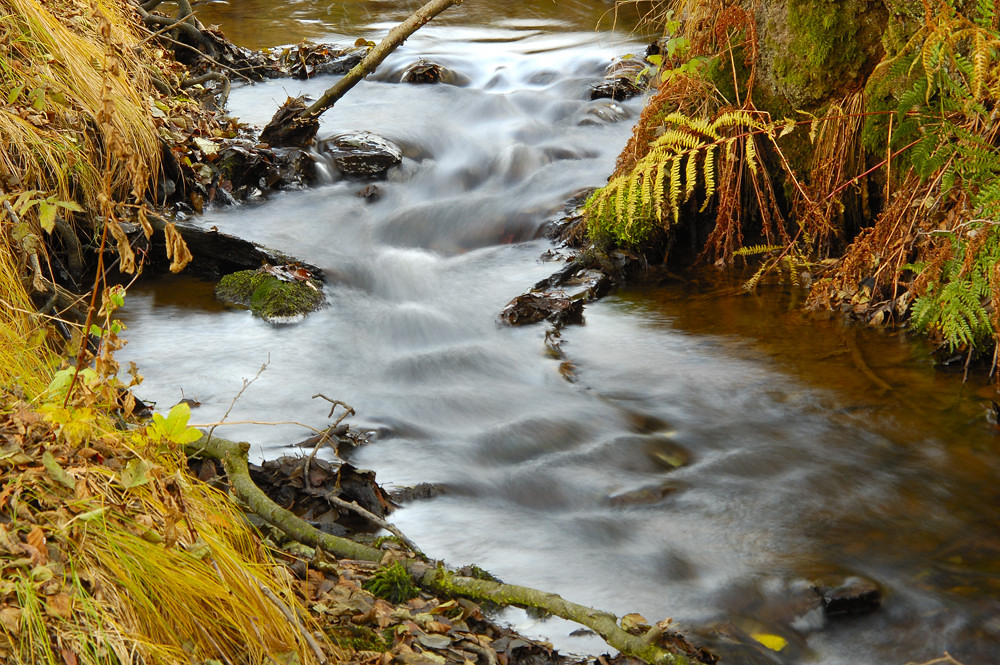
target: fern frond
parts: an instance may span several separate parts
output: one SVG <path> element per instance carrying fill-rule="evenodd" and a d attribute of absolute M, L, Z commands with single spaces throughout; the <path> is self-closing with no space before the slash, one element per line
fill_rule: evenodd
<path fill-rule="evenodd" d="M 706 149 L 702 171 L 705 184 L 705 200 L 699 211 L 702 212 L 706 209 L 716 191 L 715 155 L 717 147 L 716 145 L 711 145 Z"/>
<path fill-rule="evenodd" d="M 737 249 L 734 253 L 735 256 L 743 256 L 741 257 L 753 256 L 783 249 L 785 248 L 781 245 L 772 245 L 756 244 L 758 245 L 747 246 Z"/>
<path fill-rule="evenodd" d="M 755 142 L 753 136 L 747 136 L 745 143 L 745 148 L 746 164 L 751 172 L 756 175 L 758 166 L 758 158 L 755 146 Z"/>
<path fill-rule="evenodd" d="M 697 155 L 689 152 L 686 156 L 685 183 L 684 202 L 688 201 L 695 191 L 697 183 Z"/>
<path fill-rule="evenodd" d="M 670 180 L 670 207 L 672 210 L 675 223 L 679 221 L 679 201 L 681 193 L 681 164 L 682 156 L 678 155 L 671 160 L 669 176 Z"/>

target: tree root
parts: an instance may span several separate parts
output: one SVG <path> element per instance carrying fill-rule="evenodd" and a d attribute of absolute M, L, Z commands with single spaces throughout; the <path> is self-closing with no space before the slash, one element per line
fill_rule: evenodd
<path fill-rule="evenodd" d="M 691 647 L 690 656 L 674 652 L 658 643 L 666 623 L 648 628 L 643 635 L 632 634 L 619 625 L 619 619 L 613 614 L 570 602 L 556 594 L 525 587 L 455 575 L 440 564 L 432 564 L 417 560 L 409 560 L 403 563 L 416 583 L 434 593 L 467 596 L 474 599 L 489 600 L 499 604 L 540 609 L 594 630 L 613 648 L 654 665 L 695 665 L 700 662 L 714 662 L 711 655 Z M 247 458 L 250 444 L 233 442 L 215 437 L 204 436 L 200 440 L 183 448 L 188 456 L 213 458 L 223 463 L 234 495 L 244 502 L 251 511 L 298 542 L 320 548 L 337 557 L 381 563 L 386 553 L 344 538 L 321 532 L 273 502 L 252 480 L 249 474 Z"/>

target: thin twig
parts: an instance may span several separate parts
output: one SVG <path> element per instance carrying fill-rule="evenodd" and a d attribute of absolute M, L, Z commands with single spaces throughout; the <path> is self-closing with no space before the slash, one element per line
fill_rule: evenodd
<path fill-rule="evenodd" d="M 314 399 L 319 397 L 324 399 L 332 404 L 328 418 L 333 416 L 337 406 L 343 407 L 345 411 L 332 425 L 325 430 L 309 456 L 306 458 L 303 469 L 303 478 L 306 491 L 312 489 L 309 477 L 311 464 L 321 447 L 330 440 L 330 433 L 332 429 L 336 427 L 349 415 L 355 415 L 355 411 L 352 407 L 341 401 L 332 399 L 322 394 L 316 394 L 311 397 Z"/>
<path fill-rule="evenodd" d="M 313 637 L 305 628 L 294 614 L 282 600 L 263 583 L 259 583 L 259 587 L 263 594 L 276 605 L 290 623 L 298 630 L 312 650 L 321 664 L 324 664 L 328 662 L 326 657 Z"/>
<path fill-rule="evenodd" d="M 381 528 L 391 533 L 395 536 L 415 554 L 422 558 L 426 558 L 417 545 L 404 534 L 394 525 L 385 520 L 364 508 L 355 502 L 349 502 L 338 497 L 328 496 L 327 498 L 335 505 L 352 511 L 370 521 Z"/>
<path fill-rule="evenodd" d="M 259 378 L 261 374 L 265 371 L 270 362 L 270 357 L 268 353 L 268 359 L 261 366 L 254 377 L 251 380 L 243 379 L 243 386 L 233 399 L 229 407 L 220 422 L 224 422 L 231 412 L 238 400 L 249 386 Z M 211 439 L 216 425 L 213 424 L 209 430 L 207 437 Z"/>

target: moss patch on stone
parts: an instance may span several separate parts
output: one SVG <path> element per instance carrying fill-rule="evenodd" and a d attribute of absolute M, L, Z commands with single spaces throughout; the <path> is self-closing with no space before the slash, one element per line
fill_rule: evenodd
<path fill-rule="evenodd" d="M 887 14 L 883 3 L 870 0 L 773 0 L 762 4 L 761 58 L 762 82 L 777 95 L 782 96 L 795 108 L 813 108 L 858 87 L 883 54 L 882 38 Z"/>
<path fill-rule="evenodd" d="M 262 270 L 248 270 L 228 274 L 221 279 L 215 290 L 216 297 L 225 303 L 248 308 L 256 315 L 273 322 L 297 318 L 315 310 L 326 304 L 326 300 L 315 281 L 305 282 L 292 282 L 282 281 Z"/>

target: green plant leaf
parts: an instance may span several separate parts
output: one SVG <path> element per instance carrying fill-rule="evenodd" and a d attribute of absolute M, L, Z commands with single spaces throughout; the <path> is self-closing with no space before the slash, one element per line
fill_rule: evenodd
<path fill-rule="evenodd" d="M 56 461 L 51 452 L 47 451 L 42 456 L 43 467 L 44 466 L 52 478 L 69 489 L 76 490 L 76 482 Z"/>
<path fill-rule="evenodd" d="M 121 481 L 123 486 L 127 489 L 132 489 L 143 485 L 149 482 L 149 478 L 148 474 L 149 466 L 144 460 L 136 458 L 129 461 L 125 467 L 121 472 Z"/>

